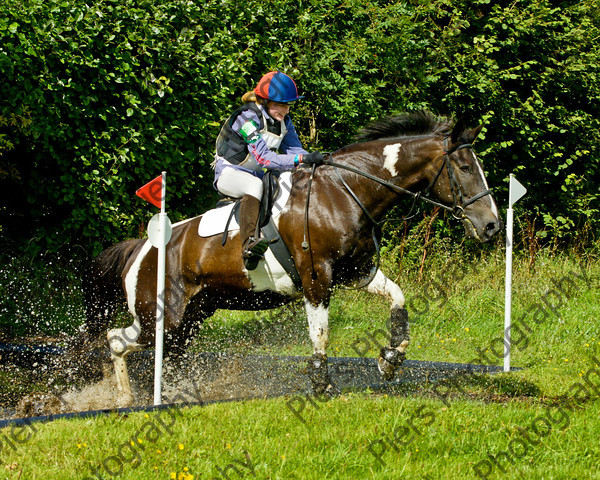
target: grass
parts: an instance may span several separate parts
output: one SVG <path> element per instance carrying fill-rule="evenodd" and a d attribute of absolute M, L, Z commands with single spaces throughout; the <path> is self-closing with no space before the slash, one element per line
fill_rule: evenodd
<path fill-rule="evenodd" d="M 244 477 L 279 479 L 432 478 L 436 479 L 477 478 L 474 467 L 493 478 L 580 479 L 596 478 L 600 405 L 597 401 L 573 412 L 553 407 L 548 426 L 538 419 L 548 416 L 547 406 L 513 401 L 498 403 L 457 400 L 447 406 L 434 399 L 362 394 L 348 394 L 314 406 L 308 405 L 302 413 L 304 424 L 289 410 L 286 399 L 254 401 L 182 409 L 173 415 L 136 413 L 124 417 L 110 416 L 87 420 L 62 420 L 20 433 L 22 439 L 31 433 L 31 438 L 15 452 L 4 443 L 2 455 L 5 478 L 54 479 L 96 477 L 93 473 L 97 468 L 104 479 L 117 472 L 122 479 L 189 479 L 228 478 L 218 472 L 233 464 Z M 501 459 L 501 452 L 513 453 L 512 460 L 498 460 L 506 473 L 490 461 L 489 455 Z M 523 443 L 519 427 L 527 431 L 531 442 Z M 232 479 L 237 477 L 232 467 L 228 469 Z M 537 425 L 540 435 L 534 433 L 532 425 Z"/>
<path fill-rule="evenodd" d="M 122 479 L 168 479 L 257 478 L 280 479 L 478 479 L 599 479 L 600 392 L 583 383 L 596 358 L 600 360 L 599 288 L 600 266 L 596 260 L 584 263 L 587 279 L 571 274 L 582 274 L 578 258 L 541 254 L 531 270 L 528 258 L 514 258 L 513 322 L 532 328 L 526 335 L 514 335 L 513 365 L 523 370 L 492 376 L 471 376 L 453 384 L 424 386 L 395 395 L 372 392 L 348 393 L 326 401 L 297 397 L 180 408 L 174 417 L 152 413 L 57 421 L 16 432 L 21 444 L 11 439 L 11 428 L 0 430 L 0 478 L 17 479 L 111 478 L 111 472 Z M 476 268 L 433 257 L 419 280 L 418 271 L 395 273 L 394 267 L 386 266 L 403 289 L 411 315 L 410 359 L 470 362 L 481 352 L 499 366 L 503 360 L 494 353 L 503 334 L 504 266 L 501 255 L 488 252 L 476 261 Z M 202 350 L 308 355 L 312 352 L 304 315 L 298 304 L 274 311 L 251 313 L 221 311 L 202 326 L 194 348 Z M 389 307 L 385 301 L 359 291 L 338 291 L 331 306 L 331 356 L 358 356 L 353 344 L 378 329 L 385 329 Z M 378 349 L 374 345 L 364 356 L 375 356 Z M 553 296 L 559 282 L 565 294 Z M 600 375 L 587 377 L 600 386 Z M 439 392 L 451 392 L 447 398 Z"/>

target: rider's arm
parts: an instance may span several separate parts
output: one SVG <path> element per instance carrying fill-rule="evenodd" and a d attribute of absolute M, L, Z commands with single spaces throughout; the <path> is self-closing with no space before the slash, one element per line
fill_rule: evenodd
<path fill-rule="evenodd" d="M 296 131 L 294 126 L 289 116 L 285 116 L 285 122 L 287 133 L 283 140 L 281 145 L 280 150 L 288 154 L 307 154 L 308 152 L 303 148 Z"/>
<path fill-rule="evenodd" d="M 258 131 L 259 120 L 256 114 L 252 110 L 248 110 L 241 113 L 235 121 L 232 129 L 246 141 L 248 150 L 254 157 L 259 164 L 268 169 L 283 170 L 292 170 L 297 166 L 300 155 L 308 153 L 302 147 L 295 131 L 292 126 L 293 132 L 291 136 L 289 129 L 279 149 L 286 153 L 279 154 L 270 150 L 266 143 Z M 254 122 L 255 131 L 251 126 L 248 122 Z M 286 127 L 291 124 L 291 120 L 288 124 L 286 119 Z"/>

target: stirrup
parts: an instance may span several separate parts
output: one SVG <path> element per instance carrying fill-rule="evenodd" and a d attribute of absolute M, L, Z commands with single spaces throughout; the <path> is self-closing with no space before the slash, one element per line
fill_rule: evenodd
<path fill-rule="evenodd" d="M 268 247 L 269 243 L 267 239 L 263 238 L 254 239 L 253 237 L 250 237 L 246 243 L 244 249 L 243 256 L 244 264 L 247 270 L 253 270 L 257 268 L 259 261 L 264 258 L 264 254 Z"/>

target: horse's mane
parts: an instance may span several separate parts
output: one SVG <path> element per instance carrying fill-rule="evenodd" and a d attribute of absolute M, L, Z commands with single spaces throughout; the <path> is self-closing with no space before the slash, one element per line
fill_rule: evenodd
<path fill-rule="evenodd" d="M 449 134 L 453 123 L 450 119 L 443 117 L 437 117 L 430 112 L 423 110 L 410 113 L 404 113 L 394 116 L 387 117 L 374 122 L 360 130 L 356 138 L 357 141 L 367 141 L 380 139 L 430 134 Z"/>

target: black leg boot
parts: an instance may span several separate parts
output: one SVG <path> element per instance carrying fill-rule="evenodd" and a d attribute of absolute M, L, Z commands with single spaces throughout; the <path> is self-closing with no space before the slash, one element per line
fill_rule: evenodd
<path fill-rule="evenodd" d="M 242 241 L 242 255 L 246 269 L 250 271 L 256 269 L 259 261 L 264 258 L 264 254 L 268 247 L 268 241 L 263 238 L 259 238 L 257 226 L 260 209 L 260 201 L 251 195 L 247 195 L 241 198 L 239 211 L 240 233 Z"/>
<path fill-rule="evenodd" d="M 391 332 L 390 345 L 382 348 L 380 352 L 380 356 L 378 360 L 378 366 L 384 380 L 389 381 L 393 379 L 397 368 L 403 364 L 406 354 L 406 349 L 409 343 L 410 337 L 410 333 L 407 310 L 403 308 L 393 308 L 391 314 Z"/>

